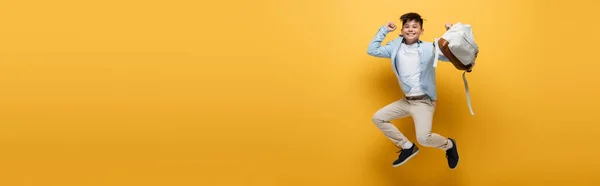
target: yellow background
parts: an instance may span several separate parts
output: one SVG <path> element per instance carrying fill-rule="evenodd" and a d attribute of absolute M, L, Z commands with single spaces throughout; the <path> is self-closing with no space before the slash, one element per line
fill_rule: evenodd
<path fill-rule="evenodd" d="M 311 0 L 284 1 L 274 0 L 242 1 L 148 1 L 2 0 L 0 6 L 0 185 L 7 186 L 228 185 L 285 186 L 308 185 L 380 186 L 399 185 L 501 186 L 510 185 L 598 185 L 600 160 L 598 111 L 600 102 L 598 84 L 598 2 L 581 0 L 563 1 L 519 0 L 490 1 L 470 0 L 375 1 Z M 399 168 L 392 168 L 391 163 L 397 156 L 395 147 L 371 124 L 371 116 L 376 110 L 402 97 L 388 60 L 366 55 L 367 45 L 380 26 L 391 20 L 400 25 L 398 16 L 410 11 L 420 12 L 426 20 L 422 39 L 430 41 L 443 33 L 446 21 L 472 24 L 481 50 L 476 68 L 469 76 L 475 116 L 469 115 L 460 72 L 447 62 L 438 67 L 438 86 L 439 102 L 434 121 L 434 131 L 457 140 L 462 161 L 456 170 L 448 170 L 443 151 L 423 147 L 418 156 Z M 410 118 L 393 121 L 409 138 L 414 139 L 414 129 Z M 397 31 L 390 34 L 385 42 L 397 36 Z"/>

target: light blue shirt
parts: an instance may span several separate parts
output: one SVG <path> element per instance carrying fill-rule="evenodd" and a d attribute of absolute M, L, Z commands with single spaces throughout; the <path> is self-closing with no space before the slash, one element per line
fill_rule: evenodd
<path fill-rule="evenodd" d="M 409 93 L 412 87 L 402 81 L 398 68 L 399 68 L 398 64 L 402 61 L 398 61 L 397 54 L 398 50 L 404 39 L 402 35 L 383 46 L 381 44 L 384 39 L 389 32 L 386 26 L 381 26 L 375 36 L 369 44 L 367 53 L 372 56 L 391 59 L 392 68 L 397 78 L 401 88 L 404 93 L 405 94 Z M 418 42 L 417 41 L 420 59 L 420 80 L 423 91 L 433 100 L 437 100 L 436 80 L 435 69 L 433 66 L 436 49 L 439 50 L 439 48 L 434 46 L 432 42 L 425 42 L 420 40 Z M 450 61 L 440 52 L 439 60 L 446 62 Z"/>

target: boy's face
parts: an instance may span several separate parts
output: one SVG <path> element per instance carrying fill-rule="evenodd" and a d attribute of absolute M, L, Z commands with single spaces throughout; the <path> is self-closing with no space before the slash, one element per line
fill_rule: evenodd
<path fill-rule="evenodd" d="M 402 30 L 402 34 L 407 42 L 409 43 L 413 43 L 417 41 L 422 33 L 423 31 L 422 27 L 420 26 L 419 22 L 418 22 L 414 20 L 409 20 L 411 21 L 407 21 L 403 26 Z"/>

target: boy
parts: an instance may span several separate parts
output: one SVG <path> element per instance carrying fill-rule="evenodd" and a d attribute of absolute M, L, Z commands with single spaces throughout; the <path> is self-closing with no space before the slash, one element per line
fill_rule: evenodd
<path fill-rule="evenodd" d="M 386 25 L 381 27 L 376 35 L 369 44 L 367 53 L 372 56 L 391 59 L 393 70 L 398 79 L 398 81 L 405 96 L 401 99 L 387 105 L 379 110 L 374 114 L 372 119 L 377 128 L 400 149 L 398 159 L 393 162 L 393 167 L 397 167 L 401 165 L 418 153 L 419 148 L 405 137 L 390 121 L 396 119 L 412 116 L 415 125 L 417 142 L 422 146 L 435 148 L 445 150 L 449 168 L 453 169 L 457 166 L 459 158 L 457 148 L 456 141 L 431 132 L 433 115 L 435 110 L 437 97 L 435 77 L 435 69 L 433 65 L 436 47 L 430 42 L 423 42 L 419 38 L 423 31 L 423 20 L 418 13 L 406 13 L 399 18 L 402 22 L 401 35 L 395 39 L 382 46 L 381 43 L 387 34 L 395 30 L 397 26 L 390 22 Z M 438 57 L 443 61 L 450 62 L 443 54 Z M 446 30 L 452 25 L 446 24 Z"/>

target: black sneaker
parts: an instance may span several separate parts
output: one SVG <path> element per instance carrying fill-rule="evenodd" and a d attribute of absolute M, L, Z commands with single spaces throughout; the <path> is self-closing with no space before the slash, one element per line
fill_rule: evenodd
<path fill-rule="evenodd" d="M 403 164 L 411 158 L 418 153 L 419 149 L 414 143 L 411 148 L 407 149 L 402 149 L 398 158 L 398 159 L 393 162 L 393 167 L 397 167 Z"/>
<path fill-rule="evenodd" d="M 452 169 L 456 168 L 457 165 L 459 160 L 459 157 L 457 149 L 457 145 L 454 139 L 448 138 L 452 143 L 453 145 L 453 147 L 447 150 L 446 151 L 446 156 L 450 169 Z"/>

